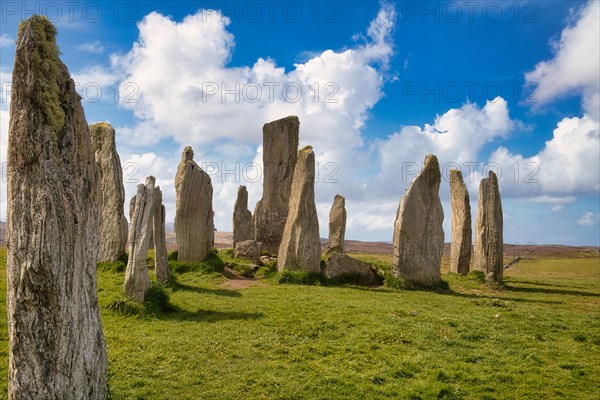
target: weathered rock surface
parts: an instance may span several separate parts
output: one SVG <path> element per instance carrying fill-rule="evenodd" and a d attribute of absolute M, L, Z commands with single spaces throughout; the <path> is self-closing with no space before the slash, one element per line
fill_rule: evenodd
<path fill-rule="evenodd" d="M 99 262 L 115 262 L 125 253 L 128 231 L 128 224 L 124 212 L 125 193 L 123 183 L 123 174 L 120 159 L 116 149 L 115 136 L 115 131 L 111 125 L 105 122 L 93 124 L 89 127 L 95 154 L 96 163 L 99 167 L 102 198 L 102 210 L 100 243 L 98 257 Z"/>
<path fill-rule="evenodd" d="M 345 198 L 340 195 L 336 195 L 331 209 L 329 215 L 329 231 L 328 244 L 326 250 L 326 254 L 329 255 L 335 253 L 345 253 L 345 245 L 344 245 L 346 225 L 346 219 Z"/>
<path fill-rule="evenodd" d="M 195 262 L 203 261 L 211 251 L 214 241 L 214 215 L 212 205 L 213 188 L 209 175 L 199 167 L 193 159 L 194 152 L 189 146 L 184 149 L 181 161 L 178 167 L 175 179 L 176 203 L 175 230 L 178 248 L 178 261 Z"/>
<path fill-rule="evenodd" d="M 450 272 L 464 275 L 468 273 L 470 268 L 472 233 L 471 209 L 468 191 L 463 179 L 461 170 L 450 170 L 450 199 L 452 215 L 451 236 L 452 240 L 451 245 Z"/>
<path fill-rule="evenodd" d="M 130 200 L 129 215 L 129 219 L 130 223 L 131 223 L 135 209 L 136 197 L 136 195 L 134 195 Z"/>
<path fill-rule="evenodd" d="M 162 191 L 158 185 L 154 190 L 154 196 L 153 227 L 153 231 L 155 262 L 155 271 L 157 282 L 166 283 L 170 280 L 170 274 L 168 265 L 167 254 L 166 235 L 165 224 L 166 214 L 162 199 Z"/>
<path fill-rule="evenodd" d="M 444 246 L 444 234 L 442 225 L 444 216 L 439 194 L 439 189 L 441 177 L 438 161 L 435 155 L 428 155 L 425 159 L 425 163 L 423 169 L 413 181 L 401 199 L 394 227 L 392 271 L 394 276 L 403 278 L 412 282 L 425 285 L 434 285 L 440 282 L 440 271 L 442 254 Z"/>
<path fill-rule="evenodd" d="M 234 254 L 234 259 L 245 259 L 251 261 L 255 263 L 259 263 L 260 258 L 263 245 L 259 242 L 252 240 L 246 240 L 248 241 L 238 242 L 235 247 Z"/>
<path fill-rule="evenodd" d="M 129 245 L 129 255 L 125 278 L 125 294 L 130 298 L 142 302 L 146 293 L 150 286 L 149 273 L 147 263 L 147 256 L 150 240 L 150 233 L 152 229 L 152 223 L 154 211 L 154 192 L 155 178 L 151 176 L 146 179 L 146 185 L 140 184 L 137 187 L 136 202 L 132 220 L 130 225 L 128 241 Z"/>
<path fill-rule="evenodd" d="M 318 218 L 314 198 L 315 166 L 315 158 L 312 147 L 308 146 L 300 150 L 295 168 L 286 223 L 278 254 L 278 271 L 286 269 L 293 270 L 304 270 L 311 273 L 321 273 L 320 262 L 321 250 Z"/>
<path fill-rule="evenodd" d="M 65 65 L 60 61 L 55 39 L 56 29 L 45 17 L 34 16 L 20 24 L 13 72 L 7 159 L 7 242 L 8 386 L 9 400 L 50 399 L 105 399 L 107 384 L 107 358 L 98 305 L 96 275 L 102 198 L 99 177 L 88 127 L 75 86 Z"/>
<path fill-rule="evenodd" d="M 252 214 L 248 209 L 248 193 L 245 186 L 240 186 L 238 190 L 237 197 L 234 208 L 233 219 L 233 247 L 235 248 L 237 243 L 252 239 Z"/>
<path fill-rule="evenodd" d="M 377 279 L 377 269 L 370 264 L 353 258 L 345 254 L 339 253 L 333 253 L 328 256 L 327 261 L 323 270 L 323 275 L 328 279 L 333 279 L 345 276 L 351 277 L 358 276 L 362 278 L 367 283 L 375 283 Z"/>
<path fill-rule="evenodd" d="M 299 138 L 299 119 L 294 115 L 268 123 L 263 126 L 263 197 L 257 204 L 253 216 L 254 239 L 263 243 L 264 247 L 274 254 L 278 251 L 286 222 L 292 182 L 297 158 Z"/>
<path fill-rule="evenodd" d="M 503 281 L 503 217 L 500 193 L 499 190 L 498 178 L 494 172 L 490 171 L 488 177 L 481 180 L 480 185 L 478 199 L 478 206 L 476 220 L 476 231 L 474 249 L 474 269 L 483 272 L 487 283 L 498 285 L 502 285 Z"/>

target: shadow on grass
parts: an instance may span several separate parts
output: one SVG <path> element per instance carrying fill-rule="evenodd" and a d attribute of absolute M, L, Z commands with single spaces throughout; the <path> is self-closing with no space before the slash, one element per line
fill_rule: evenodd
<path fill-rule="evenodd" d="M 590 287 L 588 286 L 569 284 L 561 284 L 551 283 L 553 284 L 538 281 L 526 280 L 519 279 L 514 277 L 511 277 L 507 280 L 509 283 L 518 284 L 549 287 L 556 287 L 577 288 L 581 288 L 586 289 Z"/>
<path fill-rule="evenodd" d="M 187 291 L 202 294 L 210 294 L 219 296 L 232 297 L 241 297 L 242 295 L 238 291 L 226 289 L 212 289 L 194 286 L 189 285 L 181 283 L 175 280 L 174 280 L 169 283 L 169 287 L 173 292 L 182 291 Z"/>
<path fill-rule="evenodd" d="M 596 297 L 600 297 L 600 294 L 596 293 L 581 291 L 574 290 L 552 289 L 543 288 L 527 287 L 519 287 L 515 286 L 505 285 L 504 290 L 511 292 L 534 293 L 549 294 L 568 295 L 575 296 Z"/>
<path fill-rule="evenodd" d="M 234 320 L 242 321 L 243 320 L 256 320 L 264 317 L 264 313 L 250 313 L 234 311 L 222 311 L 206 310 L 200 309 L 194 312 L 177 308 L 175 311 L 166 313 L 158 313 L 154 315 L 154 318 L 162 320 L 177 321 L 202 322 L 206 322 L 210 323 L 223 321 Z"/>

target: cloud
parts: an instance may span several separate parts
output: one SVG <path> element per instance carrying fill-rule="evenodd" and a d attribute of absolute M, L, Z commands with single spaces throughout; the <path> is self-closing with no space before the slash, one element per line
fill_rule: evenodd
<path fill-rule="evenodd" d="M 82 44 L 78 46 L 78 49 L 84 52 L 90 53 L 93 54 L 101 54 L 104 52 L 105 48 L 99 40 L 94 40 L 96 41 L 87 42 Z"/>
<path fill-rule="evenodd" d="M 14 46 L 15 44 L 15 39 L 14 39 L 7 34 L 6 33 L 2 33 L 4 34 L 0 35 L 0 47 L 5 47 Z"/>
<path fill-rule="evenodd" d="M 583 226 L 592 226 L 596 224 L 600 221 L 600 213 L 586 212 L 576 221 L 577 226 L 578 225 Z"/>
<path fill-rule="evenodd" d="M 543 61 L 537 64 L 534 70 L 525 75 L 526 81 L 537 85 L 538 92 L 534 95 L 541 105 L 570 93 L 583 93 L 583 104 L 586 112 L 598 120 L 598 96 L 600 84 L 600 33 L 600 2 L 591 0 L 574 13 L 574 22 L 563 30 L 558 41 L 552 44 L 555 53 L 552 59 Z"/>
<path fill-rule="evenodd" d="M 500 179 L 502 188 L 517 196 L 541 196 L 547 199 L 557 196 L 566 196 L 571 197 L 576 194 L 592 194 L 600 192 L 600 128 L 599 123 L 586 114 L 582 117 L 566 118 L 560 121 L 554 130 L 552 139 L 548 140 L 542 150 L 533 156 L 529 157 L 511 153 L 506 147 L 500 147 L 490 155 L 490 161 L 497 164 L 503 173 Z"/>

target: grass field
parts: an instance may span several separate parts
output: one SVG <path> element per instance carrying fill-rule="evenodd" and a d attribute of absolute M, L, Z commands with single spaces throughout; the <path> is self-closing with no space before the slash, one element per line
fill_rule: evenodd
<path fill-rule="evenodd" d="M 402 291 L 382 287 L 278 285 L 273 279 L 253 281 L 254 285 L 233 285 L 219 273 L 186 272 L 176 275 L 177 284 L 165 290 L 170 296 L 171 310 L 131 316 L 108 308 L 121 293 L 125 273 L 98 272 L 100 304 L 109 357 L 111 399 L 475 399 L 599 399 L 600 388 L 600 260 L 596 258 L 569 259 L 543 258 L 519 263 L 506 272 L 506 289 L 499 291 L 488 289 L 474 277 L 443 276 L 451 289 L 442 291 Z M 5 294 L 0 296 L 0 375 L 7 377 L 7 344 Z M 389 270 L 389 256 L 357 255 L 373 262 Z M 0 268 L 0 292 L 6 293 L 6 268 Z M 0 397 L 6 397 L 7 383 L 5 378 L 0 382 Z M 0 252 L 0 261 L 4 267 L 4 252 Z"/>

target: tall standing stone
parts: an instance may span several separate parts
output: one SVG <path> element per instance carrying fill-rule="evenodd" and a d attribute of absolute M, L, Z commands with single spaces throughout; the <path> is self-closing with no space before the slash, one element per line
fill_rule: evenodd
<path fill-rule="evenodd" d="M 500 193 L 499 189 L 498 178 L 494 172 L 490 170 L 488 178 L 481 179 L 478 198 L 478 206 L 476 218 L 476 230 L 474 250 L 474 269 L 483 272 L 487 283 L 498 285 L 502 285 L 503 281 L 503 217 Z"/>
<path fill-rule="evenodd" d="M 262 242 L 265 248 L 273 253 L 278 251 L 286 222 L 292 182 L 297 158 L 299 138 L 299 119 L 294 115 L 268 123 L 263 126 L 263 197 L 257 204 L 253 216 L 254 240 Z"/>
<path fill-rule="evenodd" d="M 279 272 L 285 269 L 292 270 L 304 270 L 311 273 L 320 273 L 321 250 L 318 218 L 314 199 L 315 165 L 315 157 L 311 145 L 300 150 L 295 168 L 290 197 L 288 214 L 279 250 L 277 263 Z"/>
<path fill-rule="evenodd" d="M 107 357 L 97 298 L 96 273 L 102 198 L 98 173 L 88 127 L 75 86 L 65 65 L 60 61 L 55 28 L 45 17 L 33 16 L 19 25 L 13 73 L 8 145 L 7 226 L 7 270 L 8 358 L 8 396 L 9 400 L 42 399 L 105 399 L 107 394 Z"/>
<path fill-rule="evenodd" d="M 89 127 L 95 154 L 96 163 L 99 167 L 102 197 L 102 225 L 98 258 L 99 262 L 115 262 L 125 253 L 128 231 L 128 224 L 124 212 L 125 192 L 123 184 L 123 174 L 120 159 L 116 149 L 115 136 L 115 131 L 111 125 L 105 122 L 93 124 Z"/>
<path fill-rule="evenodd" d="M 451 236 L 452 240 L 451 245 L 450 272 L 464 275 L 469 272 L 470 264 L 472 235 L 471 212 L 469 194 L 460 170 L 450 170 L 450 198 L 452 215 L 451 228 Z"/>
<path fill-rule="evenodd" d="M 211 251 L 214 241 L 214 228 L 212 203 L 213 189 L 209 175 L 199 167 L 193 159 L 194 152 L 189 146 L 184 149 L 181 161 L 178 167 L 175 179 L 176 203 L 175 230 L 178 248 L 178 261 L 196 262 L 203 261 Z"/>
<path fill-rule="evenodd" d="M 444 216 L 439 194 L 439 189 L 441 177 L 438 161 L 435 155 L 427 155 L 422 171 L 413 181 L 401 199 L 394 227 L 392 271 L 393 275 L 421 285 L 436 285 L 440 280 L 440 271 L 442 254 L 444 246 L 444 234 L 442 225 Z"/>
<path fill-rule="evenodd" d="M 170 278 L 167 256 L 166 235 L 165 224 L 166 216 L 165 207 L 162 200 L 162 191 L 158 185 L 154 190 L 154 201 L 153 224 L 153 231 L 155 263 L 155 272 L 157 280 L 162 283 L 167 283 Z"/>
<path fill-rule="evenodd" d="M 245 186 L 240 186 L 238 189 L 237 197 L 234 208 L 233 219 L 233 248 L 235 249 L 236 244 L 239 242 L 243 242 L 252 239 L 252 214 L 248 209 L 248 193 Z"/>
<path fill-rule="evenodd" d="M 131 223 L 135 209 L 136 199 L 136 195 L 134 195 L 130 200 L 129 215 L 129 219 L 130 223 Z"/>
<path fill-rule="evenodd" d="M 346 220 L 347 216 L 345 206 L 345 198 L 340 195 L 336 195 L 331 209 L 329 215 L 329 230 L 328 245 L 325 253 L 328 255 L 335 253 L 345 253 L 345 246 L 344 242 L 345 238 Z"/>
<path fill-rule="evenodd" d="M 145 295 L 150 286 L 149 274 L 147 263 L 147 256 L 150 240 L 150 233 L 153 227 L 152 223 L 154 212 L 154 192 L 155 178 L 151 176 L 146 179 L 146 185 L 140 184 L 137 187 L 136 202 L 132 220 L 130 225 L 128 241 L 129 245 L 129 255 L 125 278 L 125 293 L 129 298 L 139 301 L 144 301 Z"/>

